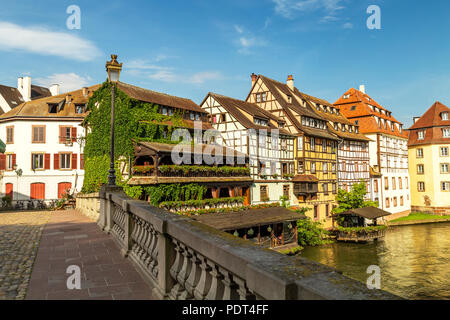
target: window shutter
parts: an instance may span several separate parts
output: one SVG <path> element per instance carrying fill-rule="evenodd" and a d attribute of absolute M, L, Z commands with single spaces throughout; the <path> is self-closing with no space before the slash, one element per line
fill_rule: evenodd
<path fill-rule="evenodd" d="M 12 154 L 12 166 L 16 165 L 16 154 Z"/>
<path fill-rule="evenodd" d="M 80 154 L 80 169 L 83 170 L 84 170 L 84 154 Z"/>
<path fill-rule="evenodd" d="M 0 170 L 6 170 L 6 155 L 4 154 L 0 154 Z"/>
<path fill-rule="evenodd" d="M 59 170 L 60 168 L 59 158 L 59 154 L 54 154 L 54 170 Z"/>
<path fill-rule="evenodd" d="M 65 139 L 64 134 L 65 136 L 64 127 L 60 127 L 59 142 L 59 143 L 63 143 L 66 141 L 64 141 Z"/>
<path fill-rule="evenodd" d="M 45 154 L 44 165 L 44 169 L 46 170 L 50 170 L 50 159 L 51 155 L 49 154 Z"/>
<path fill-rule="evenodd" d="M 73 127 L 71 128 L 72 142 L 76 142 L 77 134 L 77 128 L 75 127 Z"/>
<path fill-rule="evenodd" d="M 72 169 L 77 169 L 77 154 L 73 153 L 75 154 L 72 154 Z"/>

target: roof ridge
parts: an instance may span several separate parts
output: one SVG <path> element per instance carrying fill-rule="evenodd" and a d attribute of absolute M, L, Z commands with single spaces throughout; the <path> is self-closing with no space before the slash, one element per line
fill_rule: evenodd
<path fill-rule="evenodd" d="M 157 94 L 164 95 L 168 97 L 174 98 L 181 99 L 188 101 L 192 101 L 193 102 L 191 99 L 177 96 L 161 92 L 156 91 L 149 89 L 144 88 L 133 85 L 124 82 L 120 82 L 120 80 L 118 83 L 123 85 L 135 88 L 139 90 L 142 90 L 151 92 Z"/>

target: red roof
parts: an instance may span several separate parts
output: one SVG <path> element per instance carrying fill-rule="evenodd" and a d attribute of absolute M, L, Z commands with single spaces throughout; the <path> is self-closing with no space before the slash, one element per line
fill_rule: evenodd
<path fill-rule="evenodd" d="M 443 138 L 443 128 L 450 129 L 450 120 L 442 120 L 442 113 L 447 112 L 450 116 L 450 108 L 439 102 L 435 102 L 413 125 L 409 130 L 409 135 L 408 146 L 419 145 L 437 143 L 450 143 L 450 138 Z M 418 139 L 418 131 L 425 131 L 424 139 Z"/>
<path fill-rule="evenodd" d="M 351 88 L 334 103 L 335 106 L 340 109 L 341 113 L 349 119 L 353 121 L 358 121 L 361 133 L 383 133 L 404 138 L 408 137 L 407 131 L 402 130 L 401 133 L 397 126 L 403 125 L 393 117 L 390 111 L 383 107 L 368 95 L 358 90 Z M 374 116 L 385 120 L 384 124 L 379 125 Z M 387 126 L 387 121 L 398 125 L 394 125 L 394 130 L 389 126 Z"/>

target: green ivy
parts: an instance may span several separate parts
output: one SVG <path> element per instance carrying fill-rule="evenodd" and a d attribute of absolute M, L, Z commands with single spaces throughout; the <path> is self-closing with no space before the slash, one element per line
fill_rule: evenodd
<path fill-rule="evenodd" d="M 317 246 L 331 242 L 327 239 L 329 235 L 329 232 L 322 228 L 321 222 L 315 222 L 308 218 L 297 221 L 298 243 L 302 246 Z"/>

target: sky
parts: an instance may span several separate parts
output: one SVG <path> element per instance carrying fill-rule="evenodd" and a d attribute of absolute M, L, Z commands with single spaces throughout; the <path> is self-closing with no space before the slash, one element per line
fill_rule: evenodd
<path fill-rule="evenodd" d="M 112 52 L 119 55 L 118 59 L 123 65 L 120 81 L 149 89 L 191 99 L 200 104 L 209 91 L 245 100 L 251 86 L 250 74 L 254 72 L 284 82 L 289 74 L 293 74 L 296 87 L 302 92 L 334 102 L 350 88 L 364 84 L 369 95 L 386 108 L 392 111 L 394 116 L 407 127 L 411 126 L 413 116 L 421 116 L 436 100 L 450 106 L 450 1 L 372 0 L 174 0 L 168 1 L 142 0 L 77 1 L 73 0 L 31 1 L 3 1 L 0 16 L 0 85 L 16 86 L 18 76 L 31 76 L 33 84 L 48 86 L 58 82 L 63 92 L 106 81 L 105 64 Z M 371 4 L 380 7 L 381 29 L 369 29 L 366 22 L 372 14 L 366 11 Z M 68 29 L 67 23 L 74 11 L 66 11 L 73 4 L 80 8 L 80 29 Z"/>

